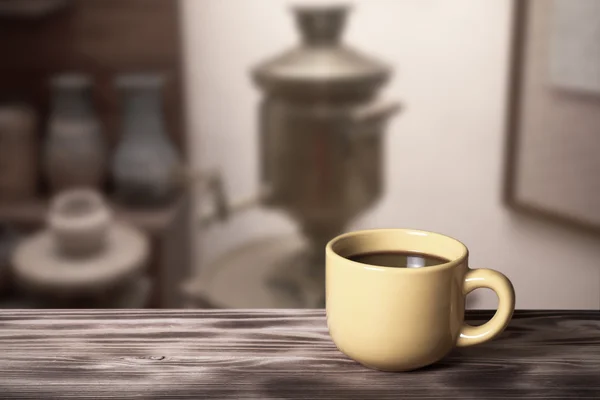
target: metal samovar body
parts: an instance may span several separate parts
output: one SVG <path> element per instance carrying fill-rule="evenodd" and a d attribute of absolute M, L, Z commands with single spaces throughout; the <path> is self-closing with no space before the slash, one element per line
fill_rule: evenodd
<path fill-rule="evenodd" d="M 388 118 L 398 110 L 397 102 L 383 102 L 376 99 L 377 90 L 390 78 L 391 70 L 384 64 L 363 55 L 342 43 L 341 37 L 349 8 L 344 6 L 296 7 L 294 12 L 302 40 L 298 46 L 261 64 L 252 71 L 253 80 L 265 95 L 260 108 L 260 139 L 261 181 L 269 194 L 264 201 L 266 205 L 279 208 L 290 214 L 300 225 L 304 234 L 321 250 L 324 243 L 342 231 L 347 223 L 374 203 L 381 195 L 383 188 L 383 131 Z"/>

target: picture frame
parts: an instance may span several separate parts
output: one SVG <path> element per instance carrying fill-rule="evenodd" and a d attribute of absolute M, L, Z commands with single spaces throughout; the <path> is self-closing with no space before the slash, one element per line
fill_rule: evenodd
<path fill-rule="evenodd" d="M 513 4 L 512 37 L 510 54 L 509 87 L 507 99 L 507 112 L 503 199 L 506 206 L 515 211 L 579 230 L 596 234 L 600 233 L 600 94 L 560 85 L 557 79 L 552 74 L 552 66 L 557 64 L 557 51 L 552 47 L 557 35 L 564 35 L 564 26 L 556 23 L 557 19 L 563 18 L 554 8 L 556 2 L 541 0 L 514 0 Z M 560 36 L 561 44 L 566 41 Z"/>

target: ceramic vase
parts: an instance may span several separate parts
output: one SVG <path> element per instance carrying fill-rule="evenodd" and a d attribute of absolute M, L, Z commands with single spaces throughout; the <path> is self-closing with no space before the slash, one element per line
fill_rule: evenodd
<path fill-rule="evenodd" d="M 53 78 L 51 82 L 52 90 L 51 110 L 48 125 L 47 137 L 44 150 L 44 168 L 50 189 L 54 192 L 72 188 L 85 187 L 98 189 L 102 186 L 106 170 L 106 146 L 101 127 L 93 106 L 90 79 L 84 75 L 74 74 L 64 74 Z"/>
<path fill-rule="evenodd" d="M 113 160 L 112 170 L 117 197 L 122 203 L 133 206 L 158 206 L 169 202 L 176 192 L 177 180 L 175 179 L 180 167 L 179 156 L 167 133 L 162 108 L 162 91 L 164 83 L 163 76 L 139 74 L 122 76 L 117 79 L 116 84 L 122 96 L 122 136 Z"/>

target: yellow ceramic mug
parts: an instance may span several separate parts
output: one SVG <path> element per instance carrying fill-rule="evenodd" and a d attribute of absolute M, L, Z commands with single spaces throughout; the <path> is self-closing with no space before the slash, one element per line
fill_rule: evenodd
<path fill-rule="evenodd" d="M 436 233 L 407 229 L 383 229 L 352 232 L 339 236 L 328 243 L 326 250 L 326 307 L 329 332 L 339 350 L 368 367 L 386 371 L 404 371 L 416 369 L 437 362 L 450 352 L 454 346 L 469 346 L 488 341 L 502 332 L 509 322 L 514 310 L 515 296 L 511 282 L 499 272 L 487 269 L 468 269 L 468 249 L 458 240 Z M 375 266 L 352 261 L 347 258 L 359 254 L 386 251 L 423 253 L 451 260 L 447 263 L 421 268 L 399 268 Z M 498 310 L 491 320 L 477 328 L 464 323 L 465 296 L 476 288 L 490 288 L 497 293 L 499 300 Z"/>

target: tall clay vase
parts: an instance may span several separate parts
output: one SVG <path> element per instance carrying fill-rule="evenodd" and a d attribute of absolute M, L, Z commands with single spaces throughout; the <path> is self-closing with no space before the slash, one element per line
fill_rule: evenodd
<path fill-rule="evenodd" d="M 66 189 L 87 187 L 99 189 L 103 183 L 106 172 L 107 152 L 105 141 L 99 120 L 96 115 L 93 105 L 91 91 L 91 82 L 89 78 L 83 75 L 75 74 L 64 74 L 54 77 L 51 82 L 52 96 L 47 136 L 44 148 L 44 171 L 51 190 L 55 193 Z"/>
<path fill-rule="evenodd" d="M 180 167 L 180 158 L 166 131 L 162 105 L 162 90 L 165 82 L 162 76 L 149 74 L 123 75 L 117 79 L 116 84 L 122 96 L 122 135 L 113 160 L 112 170 L 117 199 L 124 204 L 132 206 L 158 206 L 169 202 L 176 193 L 177 181 L 176 176 Z"/>

